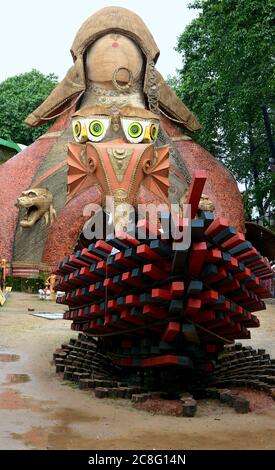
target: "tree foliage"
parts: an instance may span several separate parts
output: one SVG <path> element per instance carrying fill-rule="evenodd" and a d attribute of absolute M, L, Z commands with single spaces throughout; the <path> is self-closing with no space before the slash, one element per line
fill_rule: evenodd
<path fill-rule="evenodd" d="M 270 211 L 274 210 L 274 175 L 269 170 L 269 159 L 274 156 L 274 140 L 272 136 L 274 95 L 274 0 L 196 0 L 188 7 L 198 9 L 199 15 L 187 27 L 178 40 L 177 51 L 182 55 L 183 65 L 177 76 L 170 79 L 170 83 L 181 98 L 197 116 L 203 129 L 197 140 L 215 156 L 223 161 L 233 173 L 238 181 L 244 183 L 246 188 L 244 199 L 247 217 L 251 218 L 254 208 L 262 218 Z"/>
<path fill-rule="evenodd" d="M 44 75 L 35 69 L 30 72 L 11 77 L 0 83 L 0 137 L 4 139 L 9 140 L 26 145 L 30 144 L 42 134 L 45 132 L 49 125 L 43 126 L 36 129 L 33 129 L 24 124 L 24 119 L 42 103 L 51 92 L 57 83 L 57 78 L 54 74 Z"/>

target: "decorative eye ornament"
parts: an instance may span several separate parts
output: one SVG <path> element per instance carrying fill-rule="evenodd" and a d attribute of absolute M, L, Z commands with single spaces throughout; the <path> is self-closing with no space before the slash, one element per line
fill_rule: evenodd
<path fill-rule="evenodd" d="M 130 118 L 121 117 L 121 124 L 126 138 L 129 142 L 134 143 L 140 143 L 145 142 L 143 143 L 149 142 L 149 143 L 153 142 L 157 139 L 159 128 L 159 122 L 152 120 L 146 120 Z"/>
<path fill-rule="evenodd" d="M 103 140 L 110 126 L 111 118 L 109 117 L 94 116 L 89 119 L 80 118 L 76 120 L 73 120 L 72 127 L 73 125 L 73 132 L 75 141 L 79 143 L 84 143 L 88 141 L 95 142 L 99 142 Z"/>

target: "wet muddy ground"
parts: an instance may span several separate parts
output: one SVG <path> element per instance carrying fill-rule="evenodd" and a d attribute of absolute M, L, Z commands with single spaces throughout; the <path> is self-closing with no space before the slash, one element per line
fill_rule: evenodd
<path fill-rule="evenodd" d="M 198 412 L 195 418 L 187 418 L 157 415 L 132 408 L 128 400 L 95 399 L 90 391 L 82 391 L 64 382 L 55 374 L 55 370 L 51 363 L 53 351 L 71 337 L 76 336 L 70 329 L 70 323 L 63 320 L 48 320 L 32 316 L 27 308 L 34 308 L 36 313 L 45 311 L 59 312 L 63 309 L 53 303 L 40 301 L 34 296 L 26 294 L 12 293 L 5 306 L 0 309 L 0 449 L 186 449 L 275 449 L 275 404 L 263 398 L 261 406 L 247 415 L 240 415 L 230 408 L 216 401 L 205 400 L 199 402 Z M 275 303 L 268 305 L 267 310 L 258 314 L 262 324 L 262 328 L 252 330 L 251 345 L 267 349 L 275 359 Z"/>

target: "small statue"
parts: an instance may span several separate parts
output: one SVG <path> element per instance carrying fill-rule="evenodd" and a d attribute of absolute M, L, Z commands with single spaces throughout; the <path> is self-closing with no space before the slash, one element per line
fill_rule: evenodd
<path fill-rule="evenodd" d="M 46 188 L 32 188 L 22 192 L 22 194 L 17 200 L 16 207 L 26 209 L 26 212 L 23 218 L 20 222 L 20 226 L 23 228 L 30 228 L 34 226 L 42 217 L 44 217 L 46 226 L 53 223 L 56 217 L 56 212 L 53 206 L 53 196 L 51 192 Z"/>

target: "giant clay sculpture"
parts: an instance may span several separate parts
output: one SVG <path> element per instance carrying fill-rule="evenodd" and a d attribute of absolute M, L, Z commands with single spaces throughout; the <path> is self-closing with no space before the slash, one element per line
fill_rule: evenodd
<path fill-rule="evenodd" d="M 165 82 L 155 67 L 159 52 L 152 35 L 139 17 L 126 9 L 112 7 L 101 10 L 87 20 L 79 30 L 71 48 L 74 64 L 65 77 L 48 98 L 25 121 L 34 127 L 56 118 L 50 130 L 27 149 L 0 167 L 0 182 L 4 224 L 0 226 L 0 256 L 22 262 L 46 263 L 53 266 L 64 256 L 56 269 L 58 276 L 56 289 L 66 292 L 58 301 L 68 306 L 65 318 L 73 321 L 72 329 L 101 337 L 100 347 L 111 355 L 114 363 L 127 368 L 146 368 L 174 366 L 200 370 L 213 370 L 216 356 L 226 343 L 251 336 L 248 328 L 260 326 L 254 312 L 264 308 L 263 299 L 270 294 L 262 281 L 271 276 L 270 266 L 244 237 L 244 218 L 241 197 L 233 177 L 225 167 L 184 133 L 184 129 L 193 132 L 201 129 L 196 119 Z M 107 196 L 114 196 L 115 205 L 160 202 L 176 203 L 182 200 L 191 206 L 191 243 L 176 252 L 169 236 L 163 243 L 160 234 L 166 232 L 162 225 L 139 219 L 138 228 L 150 234 L 144 241 L 135 234 L 121 240 L 116 237 L 88 242 L 81 232 L 86 221 L 84 209 L 90 202 L 105 205 Z M 24 190 L 48 187 L 53 196 L 57 217 L 50 227 L 38 223 L 22 233 L 13 204 Z M 117 214 L 118 225 L 123 228 L 125 212 Z M 179 221 L 184 228 L 185 218 Z"/>
<path fill-rule="evenodd" d="M 207 174 L 205 192 L 213 203 L 216 216 L 225 216 L 239 230 L 244 231 L 243 207 L 240 194 L 231 173 L 219 162 L 190 138 L 183 134 L 184 130 L 195 132 L 201 128 L 195 117 L 179 99 L 166 83 L 156 69 L 159 50 L 149 30 L 137 15 L 123 8 L 109 7 L 99 11 L 86 20 L 78 32 L 71 48 L 74 63 L 66 76 L 47 99 L 26 119 L 27 125 L 36 126 L 55 118 L 55 122 L 49 130 L 32 145 L 0 167 L 0 199 L 3 222 L 0 227 L 0 255 L 11 261 L 30 264 L 55 266 L 58 259 L 68 254 L 78 245 L 85 220 L 82 209 L 91 202 L 102 203 L 102 192 L 97 184 L 84 173 L 81 184 L 79 178 L 72 183 L 73 167 L 76 160 L 73 143 L 91 148 L 108 144 L 111 168 L 118 177 L 117 189 L 130 156 L 120 160 L 117 155 L 125 147 L 136 144 L 135 149 L 142 145 L 149 145 L 148 134 L 149 128 L 138 138 L 140 121 L 159 123 L 158 136 L 151 141 L 156 149 L 169 145 L 169 202 L 179 202 L 191 183 L 193 170 L 204 169 Z M 57 217 L 52 225 L 34 224 L 27 233 L 21 231 L 18 209 L 13 206 L 24 190 L 48 187 L 53 196 Z M 100 136 L 81 137 L 81 141 L 77 140 L 76 130 L 71 124 L 98 115 L 108 120 L 100 123 L 111 122 L 110 127 Z M 167 191 L 166 182 L 160 191 L 148 178 L 135 187 L 136 202 L 146 202 L 162 199 Z M 131 136 L 125 126 L 129 119 L 138 124 Z M 101 130 L 95 127 L 95 134 Z"/>

